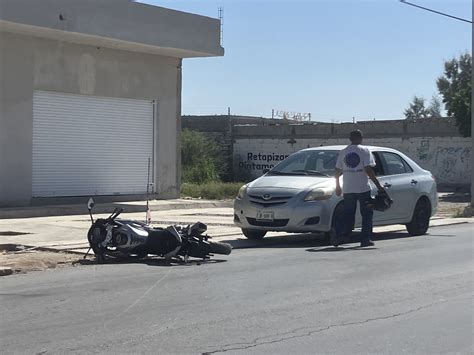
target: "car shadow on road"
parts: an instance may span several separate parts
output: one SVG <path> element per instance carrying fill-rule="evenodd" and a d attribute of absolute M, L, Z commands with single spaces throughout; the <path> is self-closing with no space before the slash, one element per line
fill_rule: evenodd
<path fill-rule="evenodd" d="M 223 241 L 231 244 L 234 248 L 239 249 L 268 248 L 290 248 L 327 247 L 328 251 L 338 251 L 335 247 L 331 246 L 322 234 L 316 234 L 307 233 L 303 234 L 291 234 L 280 236 L 267 237 L 262 240 L 252 240 L 242 239 Z M 407 232 L 398 232 L 375 233 L 373 239 L 375 241 L 380 241 L 394 239 L 411 238 Z M 358 243 L 360 242 L 360 232 L 355 231 L 349 239 L 339 246 L 340 252 L 349 248 L 347 247 L 342 248 L 345 244 Z M 356 247 L 359 249 L 369 250 L 372 248 L 364 248 Z"/>
<path fill-rule="evenodd" d="M 355 232 L 351 237 L 351 238 L 340 245 L 336 247 L 334 246 L 329 246 L 325 248 L 314 248 L 306 249 L 306 251 L 311 252 L 338 252 L 356 250 L 376 250 L 377 248 L 377 242 L 394 239 L 418 238 L 429 237 L 455 237 L 455 234 L 446 234 L 428 233 L 423 236 L 412 237 L 406 232 L 399 232 L 377 233 L 373 235 L 373 240 L 376 244 L 374 247 L 360 247 L 359 245 L 351 246 L 345 246 L 346 244 L 357 243 L 361 242 L 359 238 L 360 233 Z"/>
<path fill-rule="evenodd" d="M 371 250 L 376 250 L 379 248 L 375 247 L 365 247 L 363 248 L 359 246 L 346 247 L 342 245 L 343 246 L 336 246 L 338 247 L 332 246 L 320 249 L 310 248 L 312 249 L 306 249 L 306 251 L 311 252 L 339 252 L 357 250 L 364 250 L 362 251 Z"/>

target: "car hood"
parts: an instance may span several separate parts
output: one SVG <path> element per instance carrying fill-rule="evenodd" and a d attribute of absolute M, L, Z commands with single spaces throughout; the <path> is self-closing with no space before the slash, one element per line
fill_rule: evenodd
<path fill-rule="evenodd" d="M 278 189 L 296 192 L 296 191 L 309 190 L 318 187 L 335 187 L 335 179 L 332 177 L 306 176 L 297 176 L 267 175 L 259 178 L 248 184 L 248 189 L 266 189 L 264 188 Z"/>

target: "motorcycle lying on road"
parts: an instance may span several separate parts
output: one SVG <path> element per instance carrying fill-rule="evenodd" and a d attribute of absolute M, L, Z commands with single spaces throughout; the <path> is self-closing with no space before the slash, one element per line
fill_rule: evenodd
<path fill-rule="evenodd" d="M 232 248 L 230 244 L 208 240 L 212 237 L 202 234 L 207 230 L 207 226 L 200 222 L 185 227 L 177 226 L 170 226 L 166 228 L 151 227 L 143 222 L 135 220 L 117 219 L 124 209 L 117 209 L 107 218 L 99 218 L 94 221 L 92 214 L 92 209 L 95 201 L 91 198 L 88 203 L 88 208 L 92 224 L 87 235 L 90 247 L 93 251 L 98 262 L 104 262 L 107 256 L 118 258 L 143 258 L 150 254 L 172 259 L 172 258 L 187 262 L 189 257 L 208 259 L 214 254 L 230 255 Z"/>

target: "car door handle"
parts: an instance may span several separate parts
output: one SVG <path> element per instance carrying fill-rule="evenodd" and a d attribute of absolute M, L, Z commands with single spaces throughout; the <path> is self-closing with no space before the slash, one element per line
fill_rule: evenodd
<path fill-rule="evenodd" d="M 386 183 L 385 182 L 384 187 L 389 188 L 393 185 L 392 184 Z"/>
<path fill-rule="evenodd" d="M 412 185 L 415 185 L 419 182 L 416 180 L 412 179 L 411 182 Z"/>

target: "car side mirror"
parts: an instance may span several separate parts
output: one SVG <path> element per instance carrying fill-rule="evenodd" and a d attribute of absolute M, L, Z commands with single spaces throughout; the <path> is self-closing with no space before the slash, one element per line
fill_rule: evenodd
<path fill-rule="evenodd" d="M 87 207 L 90 212 L 94 206 L 95 203 L 93 198 L 91 198 L 88 200 Z"/>

